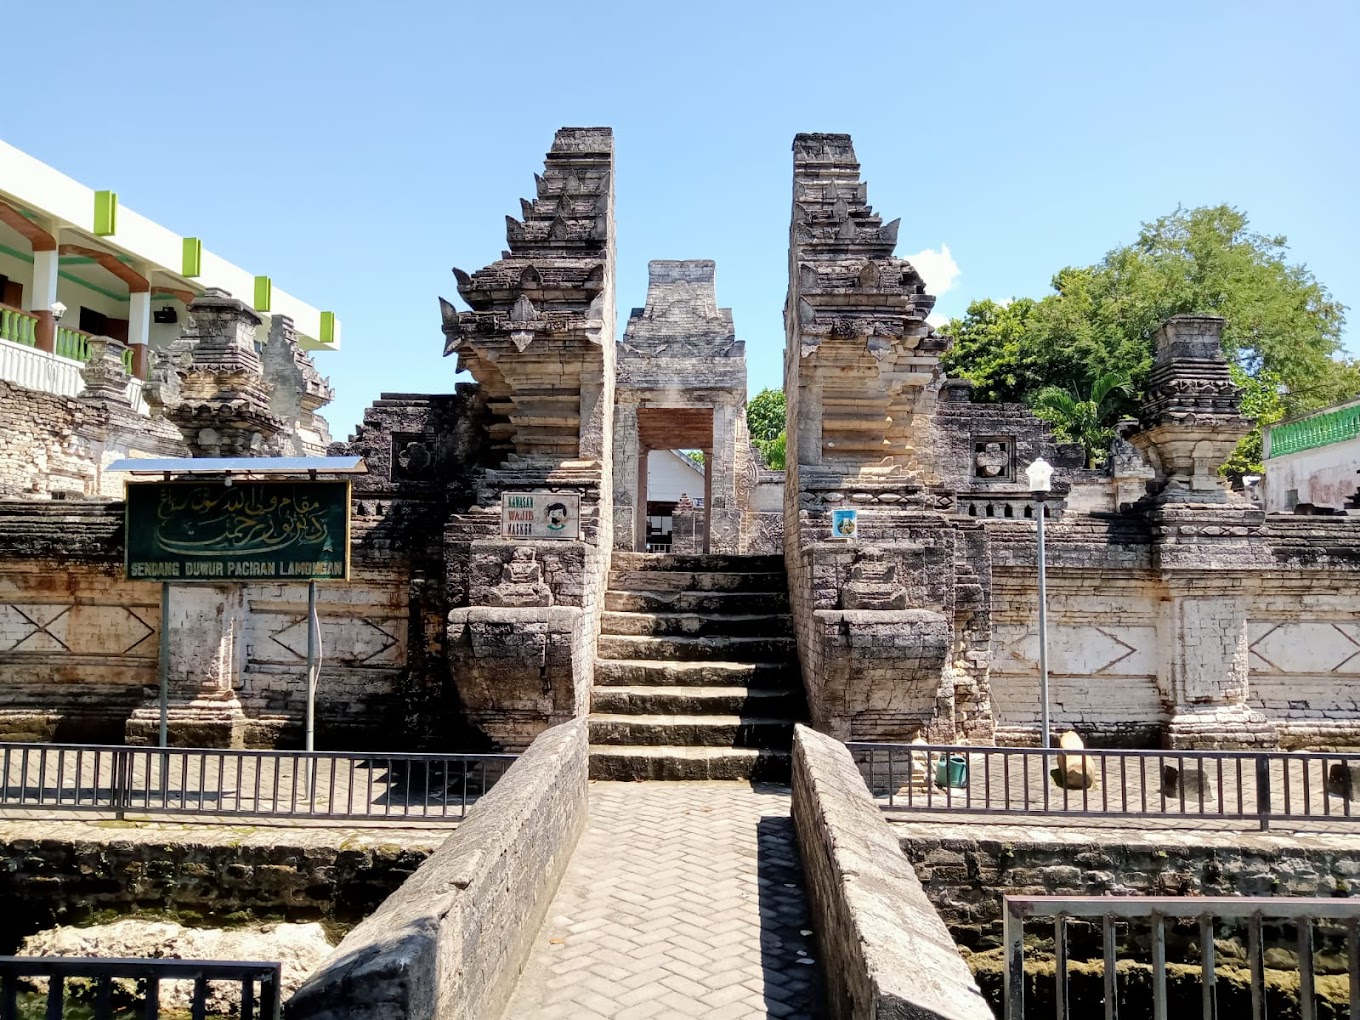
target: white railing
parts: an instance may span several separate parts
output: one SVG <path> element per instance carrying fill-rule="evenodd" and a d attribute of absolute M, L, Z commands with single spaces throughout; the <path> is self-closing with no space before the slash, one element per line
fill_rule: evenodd
<path fill-rule="evenodd" d="M 17 343 L 0 341 L 0 380 L 25 388 L 64 397 L 76 397 L 84 387 L 81 362 Z M 150 412 L 142 395 L 143 380 L 131 379 L 127 394 L 135 411 L 146 416 Z"/>

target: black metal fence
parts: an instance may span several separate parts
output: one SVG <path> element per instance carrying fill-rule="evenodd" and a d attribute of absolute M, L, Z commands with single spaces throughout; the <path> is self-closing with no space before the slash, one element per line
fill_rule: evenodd
<path fill-rule="evenodd" d="M 1264 832 L 1273 824 L 1360 819 L 1360 753 L 1085 749 L 1069 751 L 1037 748 L 871 743 L 856 742 L 848 745 L 873 794 L 885 810 L 971 814 L 1187 818 L 1255 821 Z"/>
<path fill-rule="evenodd" d="M 1246 976 L 1249 984 L 1248 999 L 1251 1020 L 1293 1015 L 1305 1020 L 1339 1015 L 1334 997 L 1325 1011 L 1318 1008 L 1317 962 L 1347 974 L 1349 1018 L 1360 1020 L 1360 900 L 1314 898 L 1186 897 L 1116 897 L 1006 896 L 1004 926 L 1007 963 L 1004 978 L 1005 1020 L 1026 1020 L 1026 998 L 1040 999 L 1036 970 L 1049 971 L 1047 964 L 1025 971 L 1027 919 L 1050 918 L 1052 925 L 1031 926 L 1031 955 L 1046 948 L 1051 934 L 1053 987 L 1028 1017 L 1050 1016 L 1062 1020 L 1097 1016 L 1100 1003 L 1106 1020 L 1116 1020 L 1121 1002 L 1135 996 L 1150 1004 L 1153 1020 L 1187 1017 L 1198 997 L 1198 1013 L 1207 1020 L 1235 1014 L 1219 984 L 1220 968 L 1226 964 L 1240 974 L 1242 960 L 1219 961 L 1219 945 L 1229 946 L 1230 929 L 1246 926 Z M 1190 997 L 1181 988 L 1174 1002 L 1168 988 L 1168 924 L 1189 918 L 1191 931 L 1185 945 L 1197 966 L 1198 996 Z M 1100 988 L 1080 1002 L 1071 985 L 1074 935 L 1098 950 Z M 1267 981 L 1267 962 L 1279 969 L 1281 960 L 1296 960 L 1297 981 Z M 1288 954 L 1267 951 L 1267 929 L 1279 936 L 1292 929 Z"/>
<path fill-rule="evenodd" d="M 63 957 L 7 957 L 0 957 L 0 1020 L 19 1020 L 19 991 L 25 979 L 44 978 L 47 982 L 45 1016 L 50 1020 L 61 1020 L 68 1003 L 68 981 L 78 978 L 94 982 L 89 1000 L 94 1020 L 112 1020 L 115 1014 L 114 981 L 137 981 L 140 1000 L 139 1012 L 143 1020 L 156 1020 L 160 1015 L 161 981 L 193 981 L 190 1014 L 193 1020 L 206 1020 L 211 982 L 228 982 L 240 986 L 239 1020 L 278 1020 L 280 1013 L 280 964 L 276 962 L 209 961 L 166 959 L 114 959 Z"/>
<path fill-rule="evenodd" d="M 511 754 L 428 754 L 381 752 L 318 752 L 0 743 L 0 811 L 67 811 L 157 815 L 238 816 L 362 820 L 460 821 L 469 807 L 492 787 L 518 756 Z"/>

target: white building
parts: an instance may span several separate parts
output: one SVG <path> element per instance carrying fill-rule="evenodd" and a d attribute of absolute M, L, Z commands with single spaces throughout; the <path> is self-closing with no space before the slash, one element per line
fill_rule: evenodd
<path fill-rule="evenodd" d="M 1355 500 L 1360 484 L 1360 397 L 1265 429 L 1263 437 L 1265 476 L 1262 484 L 1264 507 L 1269 512 L 1289 512 L 1302 503 L 1340 511 Z"/>
<path fill-rule="evenodd" d="M 301 346 L 310 351 L 338 349 L 341 325 L 334 312 L 317 309 L 274 286 L 271 277 L 237 267 L 208 250 L 199 238 L 182 236 L 121 205 L 116 192 L 89 188 L 0 140 L 0 379 L 31 389 L 73 397 L 81 389 L 80 364 L 89 358 L 88 339 L 90 335 L 109 335 L 130 345 L 124 360 L 138 388 L 149 366 L 148 352 L 174 342 L 184 325 L 186 305 L 209 287 L 218 287 L 251 304 L 264 320 L 265 334 L 273 315 L 291 317 Z"/>
<path fill-rule="evenodd" d="M 649 551 L 664 551 L 670 547 L 672 526 L 672 513 L 681 496 L 686 494 L 697 507 L 704 507 L 705 477 L 704 466 L 695 462 L 679 450 L 653 450 L 647 454 L 647 547 Z"/>

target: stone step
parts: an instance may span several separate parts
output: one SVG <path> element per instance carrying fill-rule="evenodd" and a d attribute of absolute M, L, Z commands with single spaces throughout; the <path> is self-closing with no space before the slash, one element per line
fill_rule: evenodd
<path fill-rule="evenodd" d="M 598 657 L 604 659 L 637 659 L 683 661 L 765 662 L 792 662 L 796 660 L 796 641 L 791 637 L 658 637 L 627 635 L 601 635 L 598 641 Z"/>
<path fill-rule="evenodd" d="M 788 752 L 741 748 L 662 746 L 629 747 L 610 745 L 590 746 L 589 777 L 596 780 L 638 781 L 648 780 L 673 781 L 733 780 L 787 783 L 790 777 L 790 756 Z"/>
<path fill-rule="evenodd" d="M 803 706 L 802 691 L 785 688 L 754 688 L 742 686 L 619 686 L 596 686 L 592 692 L 592 711 L 603 714 L 664 716 L 683 715 L 742 715 L 769 718 L 792 717 L 801 714 Z"/>
<path fill-rule="evenodd" d="M 588 718 L 589 738 L 592 744 L 733 747 L 788 749 L 791 745 L 793 724 L 792 719 L 733 715 L 633 715 L 593 714 Z"/>
<path fill-rule="evenodd" d="M 777 637 L 788 636 L 793 633 L 791 616 L 779 614 L 740 614 L 651 613 L 604 612 L 602 616 L 601 633 L 607 635 L 641 635 L 661 637 L 675 636 L 680 637 L 723 636 Z"/>
<path fill-rule="evenodd" d="M 624 552 L 614 551 L 611 556 L 611 570 L 648 571 L 729 572 L 782 572 L 786 569 L 783 555 L 697 554 L 671 554 Z"/>
<path fill-rule="evenodd" d="M 789 605 L 786 590 L 760 592 L 654 591 L 607 591 L 605 597 L 605 610 L 617 612 L 780 613 L 789 613 Z"/>
<path fill-rule="evenodd" d="M 597 686 L 674 686 L 694 688 L 700 686 L 779 688 L 801 691 L 801 675 L 796 662 L 749 662 L 693 661 L 670 662 L 639 659 L 599 659 L 596 664 L 594 681 Z"/>
<path fill-rule="evenodd" d="M 703 571 L 670 571 L 622 570 L 614 569 L 610 574 L 608 590 L 618 592 L 768 592 L 787 593 L 787 580 L 784 571 L 731 571 L 725 572 Z"/>

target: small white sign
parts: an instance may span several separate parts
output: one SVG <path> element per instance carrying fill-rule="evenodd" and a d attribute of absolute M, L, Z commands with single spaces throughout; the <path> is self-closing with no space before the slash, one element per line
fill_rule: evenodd
<path fill-rule="evenodd" d="M 502 537 L 509 538 L 551 540 L 576 540 L 580 537 L 579 495 L 544 492 L 502 493 Z"/>

